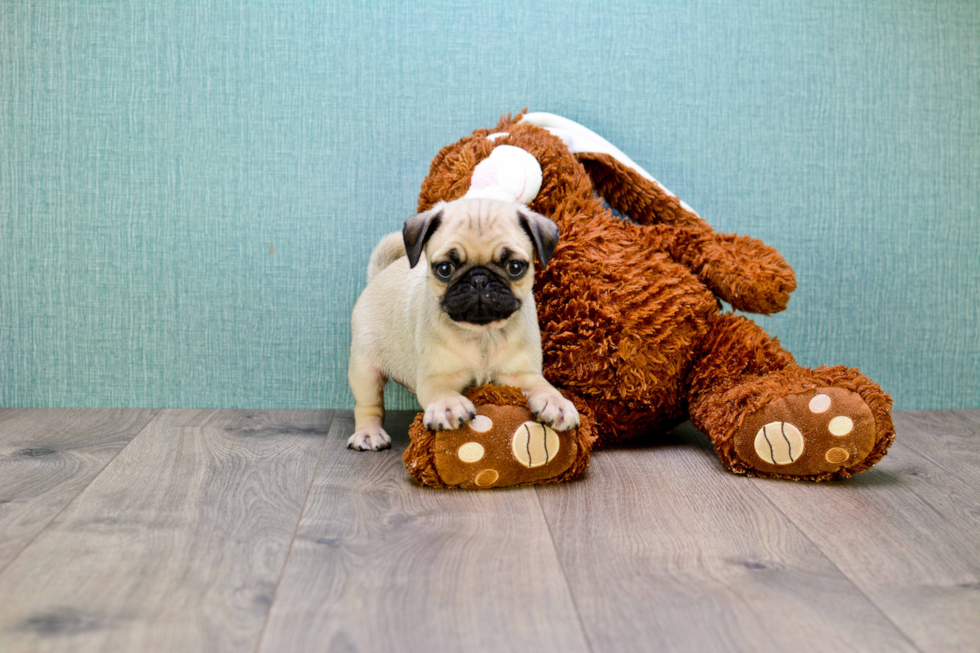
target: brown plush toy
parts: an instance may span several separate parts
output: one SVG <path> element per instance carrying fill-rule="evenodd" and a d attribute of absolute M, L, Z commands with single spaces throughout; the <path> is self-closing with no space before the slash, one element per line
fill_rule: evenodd
<path fill-rule="evenodd" d="M 544 375 L 589 418 L 599 445 L 628 441 L 645 433 L 662 431 L 688 418 L 711 440 L 724 466 L 739 474 L 813 480 L 845 478 L 871 467 L 884 456 L 894 438 L 889 395 L 856 369 L 843 367 L 805 368 L 751 320 L 722 310 L 719 298 L 741 311 L 769 314 L 784 310 L 796 283 L 793 271 L 776 250 L 750 237 L 715 233 L 703 219 L 611 144 L 578 124 L 552 114 L 521 114 L 503 117 L 495 129 L 480 129 L 438 153 L 422 186 L 418 210 L 468 195 L 521 201 L 558 223 L 562 236 L 548 268 L 536 269 L 535 294 L 543 343 Z M 423 481 L 446 479 L 431 437 L 417 429 L 407 465 L 428 459 L 416 476 Z M 431 484 L 464 485 L 470 481 L 441 480 Z M 615 218 L 603 199 L 629 220 Z M 510 447 L 502 436 L 499 448 Z"/>
<path fill-rule="evenodd" d="M 475 489 L 558 482 L 576 478 L 587 468 L 594 438 L 588 414 L 580 412 L 580 428 L 565 432 L 557 432 L 535 421 L 520 390 L 512 387 L 484 385 L 467 391 L 466 396 L 477 406 L 477 417 L 458 430 L 438 431 L 427 430 L 422 422 L 423 414 L 417 416 L 409 431 L 411 443 L 402 457 L 410 473 L 422 484 L 437 487 Z"/>

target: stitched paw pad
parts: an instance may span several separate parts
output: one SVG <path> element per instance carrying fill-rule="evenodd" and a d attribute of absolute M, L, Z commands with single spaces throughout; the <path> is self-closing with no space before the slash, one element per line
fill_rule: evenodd
<path fill-rule="evenodd" d="M 588 458 L 588 449 L 584 451 L 575 433 L 559 432 L 532 419 L 528 410 L 518 406 L 480 405 L 477 409 L 477 416 L 458 429 L 438 432 L 434 445 L 436 467 L 443 482 L 448 485 L 470 488 L 498 487 L 540 482 L 558 478 L 584 457 Z"/>
<path fill-rule="evenodd" d="M 808 475 L 832 472 L 858 464 L 868 456 L 875 443 L 875 422 L 870 409 L 858 394 L 841 388 L 825 387 L 790 395 L 773 401 L 745 419 L 735 436 L 735 448 L 740 460 L 750 468 L 783 475 Z"/>

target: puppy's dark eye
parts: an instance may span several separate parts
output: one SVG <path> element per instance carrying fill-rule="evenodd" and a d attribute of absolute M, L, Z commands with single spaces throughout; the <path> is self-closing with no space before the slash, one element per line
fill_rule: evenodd
<path fill-rule="evenodd" d="M 507 263 L 507 273 L 513 278 L 517 278 L 523 275 L 527 268 L 527 263 L 517 260 L 512 260 Z"/>
<path fill-rule="evenodd" d="M 437 277 L 444 280 L 449 279 L 452 274 L 454 268 L 452 264 L 447 262 L 443 262 L 435 265 L 434 270 Z"/>

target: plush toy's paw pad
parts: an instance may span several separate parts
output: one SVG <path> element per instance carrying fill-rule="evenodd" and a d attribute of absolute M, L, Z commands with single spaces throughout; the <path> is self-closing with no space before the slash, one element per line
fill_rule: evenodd
<path fill-rule="evenodd" d="M 560 448 L 560 440 L 556 432 L 548 426 L 535 421 L 526 421 L 515 430 L 511 442 L 511 451 L 515 460 L 526 468 L 540 467 L 549 463 L 557 456 Z"/>
<path fill-rule="evenodd" d="M 370 450 L 376 451 L 389 448 L 391 444 L 391 438 L 382 428 L 371 428 L 355 432 L 348 440 L 348 448 L 361 451 Z"/>
<path fill-rule="evenodd" d="M 433 401 L 426 409 L 423 420 L 425 427 L 434 430 L 457 430 L 476 416 L 476 409 L 473 403 L 461 395 Z"/>
<path fill-rule="evenodd" d="M 787 396 L 773 401 L 745 419 L 735 438 L 735 448 L 740 460 L 750 467 L 761 471 L 789 475 L 807 475 L 833 472 L 858 464 L 870 454 L 876 439 L 876 425 L 870 408 L 858 394 L 842 388 L 818 388 L 813 390 Z"/>
<path fill-rule="evenodd" d="M 550 426 L 559 431 L 567 431 L 578 427 L 580 421 L 578 412 L 573 403 L 556 393 L 550 392 L 531 397 L 528 401 L 528 405 L 533 415 L 541 422 Z"/>
<path fill-rule="evenodd" d="M 558 477 L 589 452 L 580 449 L 577 438 L 572 434 L 558 433 L 553 429 L 532 419 L 528 410 L 515 406 L 479 406 L 477 416 L 459 429 L 438 433 L 435 440 L 435 462 L 441 478 L 447 485 L 471 488 L 488 488 L 538 482 Z"/>

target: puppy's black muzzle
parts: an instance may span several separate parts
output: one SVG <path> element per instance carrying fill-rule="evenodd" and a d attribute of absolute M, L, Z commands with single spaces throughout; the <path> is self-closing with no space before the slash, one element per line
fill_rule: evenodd
<path fill-rule="evenodd" d="M 478 266 L 471 269 L 448 287 L 441 300 L 441 308 L 455 321 L 482 325 L 507 318 L 520 307 L 521 303 L 513 294 L 507 281 L 488 268 Z"/>

